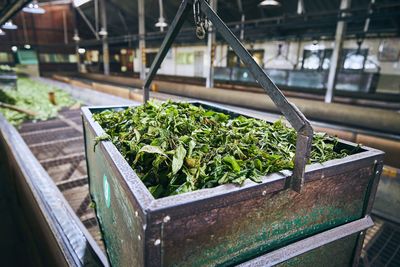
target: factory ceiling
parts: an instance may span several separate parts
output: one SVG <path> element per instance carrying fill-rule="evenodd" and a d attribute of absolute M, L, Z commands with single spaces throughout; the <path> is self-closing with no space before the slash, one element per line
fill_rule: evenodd
<path fill-rule="evenodd" d="M 280 2 L 280 7 L 259 7 L 260 0 L 218 0 L 218 14 L 239 37 L 240 30 L 244 28 L 244 40 L 252 42 L 257 40 L 272 39 L 278 40 L 289 39 L 332 39 L 335 33 L 336 25 L 341 16 L 339 9 L 340 0 L 303 0 L 304 6 L 303 12 L 299 14 L 298 9 L 298 0 L 276 0 Z M 400 0 L 379 0 L 372 4 L 370 0 L 352 0 L 350 9 L 345 19 L 348 21 L 347 36 L 358 38 L 362 38 L 370 36 L 400 36 Z M 138 27 L 138 0 L 106 0 L 107 28 L 110 43 L 121 44 L 128 42 L 136 43 L 137 39 Z M 96 27 L 95 10 L 95 0 L 89 0 L 88 2 L 80 6 L 80 10 L 75 9 L 75 15 L 80 37 L 83 43 L 97 45 L 101 43 L 95 36 L 82 15 L 83 14 L 95 29 L 100 30 L 100 21 Z M 159 17 L 159 0 L 145 0 L 146 36 L 149 45 L 159 45 L 165 34 L 160 33 L 160 29 L 155 26 Z M 0 19 L 2 24 L 11 15 L 20 10 L 29 0 L 0 0 Z M 183 43 L 201 42 L 195 36 L 193 19 L 191 15 L 187 21 L 182 32 L 178 37 L 177 41 Z M 165 20 L 170 24 L 179 8 L 180 0 L 163 0 Z M 69 4 L 70 0 L 39 0 L 39 4 L 46 5 Z M 368 31 L 364 33 L 364 29 L 368 16 L 370 20 Z M 241 23 L 242 13 L 245 19 L 243 26 Z"/>
<path fill-rule="evenodd" d="M 280 0 L 281 6 L 269 8 L 259 6 L 260 0 L 218 0 L 218 14 L 225 22 L 229 23 L 232 30 L 238 34 L 241 28 L 240 23 L 242 14 L 245 14 L 245 39 L 251 41 L 262 39 L 272 39 L 307 38 L 318 39 L 324 36 L 331 39 L 334 35 L 337 21 L 340 16 L 339 12 L 340 0 L 304 0 L 304 14 L 297 14 L 298 0 Z M 351 0 L 351 14 L 348 18 L 348 35 L 353 35 L 357 37 L 364 36 L 363 31 L 366 19 L 370 13 L 371 19 L 367 34 L 378 34 L 383 35 L 387 34 L 400 36 L 400 2 L 396 0 L 380 0 L 371 6 L 371 0 Z M 107 25 L 110 38 L 114 38 L 116 42 L 129 39 L 125 37 L 138 34 L 138 0 L 109 0 L 107 4 Z M 161 41 L 164 34 L 156 34 L 160 31 L 155 25 L 159 17 L 159 0 L 145 0 L 145 9 L 147 38 L 157 44 Z M 180 0 L 163 0 L 165 18 L 168 23 L 172 21 L 178 9 Z M 193 20 L 191 16 L 184 27 L 186 30 L 178 37 L 178 41 L 185 42 L 192 42 L 196 40 L 194 32 Z M 80 33 L 86 40 L 95 38 L 80 15 L 77 15 L 77 20 L 79 24 Z M 93 24 L 95 23 L 94 0 L 80 7 Z M 118 36 L 125 36 L 124 38 L 118 38 Z"/>
<path fill-rule="evenodd" d="M 1 25 L 14 15 L 17 12 L 25 6 L 25 5 L 31 1 L 32 0 L 0 0 L 0 25 Z"/>

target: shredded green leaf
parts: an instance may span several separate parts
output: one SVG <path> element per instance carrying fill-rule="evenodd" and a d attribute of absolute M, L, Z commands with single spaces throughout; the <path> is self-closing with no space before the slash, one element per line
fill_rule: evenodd
<path fill-rule="evenodd" d="M 263 175 L 287 169 L 293 169 L 296 139 L 297 134 L 294 129 L 287 127 L 280 119 L 272 124 L 261 120 L 242 116 L 233 116 L 187 103 L 177 103 L 170 101 L 163 103 L 150 101 L 145 105 L 130 108 L 120 111 L 106 110 L 92 116 L 103 128 L 117 148 L 156 198 L 217 186 L 221 184 L 231 183 L 242 184 L 247 178 L 259 183 Z M 336 139 L 325 134 L 316 133 L 313 140 L 310 163 L 322 162 L 333 159 L 345 157 L 351 152 L 345 150 L 339 151 L 335 150 Z"/>
<path fill-rule="evenodd" d="M 0 85 L 0 102 L 17 106 L 37 113 L 37 116 L 30 116 L 24 113 L 4 108 L 0 108 L 0 113 L 12 124 L 16 126 L 27 120 L 46 120 L 55 117 L 61 108 L 71 106 L 77 102 L 67 94 L 67 93 L 59 89 L 41 82 L 35 81 L 28 78 L 18 78 L 17 83 L 17 89 L 7 89 L 6 86 Z M 56 105 L 53 105 L 49 100 L 48 92 L 55 92 Z"/>

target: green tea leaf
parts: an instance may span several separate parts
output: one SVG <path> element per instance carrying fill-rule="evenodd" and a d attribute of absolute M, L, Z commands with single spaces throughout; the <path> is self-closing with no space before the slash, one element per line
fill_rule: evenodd
<path fill-rule="evenodd" d="M 236 172 L 240 172 L 240 167 L 236 160 L 233 156 L 227 156 L 223 158 L 224 162 L 229 163 L 232 169 Z"/>
<path fill-rule="evenodd" d="M 187 103 L 169 101 L 162 103 L 149 101 L 147 104 L 119 111 L 107 110 L 93 115 L 94 120 L 98 122 L 110 137 L 110 139 L 156 198 L 168 196 L 216 186 L 228 183 L 243 184 L 246 179 L 250 179 L 255 182 L 262 182 L 261 177 L 270 173 L 286 170 L 292 170 L 294 166 L 293 159 L 295 154 L 297 134 L 293 128 L 288 127 L 280 120 L 273 123 L 243 116 L 234 116 Z M 343 157 L 356 151 L 338 150 L 336 146 L 337 140 L 325 134 L 316 133 L 313 139 L 310 163 L 315 163 Z"/>
<path fill-rule="evenodd" d="M 155 154 L 159 154 L 164 156 L 167 157 L 167 155 L 165 153 L 160 147 L 156 146 L 148 145 L 143 146 L 141 149 L 140 149 L 138 153 L 144 152 L 146 153 Z"/>
<path fill-rule="evenodd" d="M 173 155 L 172 168 L 172 173 L 175 174 L 180 170 L 183 164 L 184 159 L 186 155 L 186 149 L 182 146 L 184 145 L 180 145 L 176 150 L 174 157 Z"/>

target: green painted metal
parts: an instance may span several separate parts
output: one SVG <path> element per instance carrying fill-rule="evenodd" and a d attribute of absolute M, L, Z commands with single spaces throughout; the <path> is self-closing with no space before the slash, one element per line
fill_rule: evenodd
<path fill-rule="evenodd" d="M 94 151 L 94 139 L 103 133 L 101 127 L 91 119 L 91 113 L 105 109 L 84 108 L 83 112 L 86 148 L 91 194 L 96 206 L 97 215 L 99 219 L 111 264 L 117 266 L 229 266 L 243 262 L 294 242 L 335 227 L 361 218 L 370 212 L 370 204 L 375 192 L 374 187 L 380 175 L 375 173 L 377 164 L 382 163 L 383 153 L 373 149 L 363 147 L 358 154 L 320 164 L 307 166 L 303 190 L 300 195 L 288 188 L 291 172 L 275 173 L 264 178 L 262 184 L 245 183 L 242 187 L 227 185 L 159 199 L 154 199 L 134 172 L 113 145 L 109 142 L 101 142 Z M 345 257 L 349 263 L 355 254 L 353 248 L 347 247 Z M 343 141 L 342 146 L 352 147 L 356 145 Z M 107 191 L 104 176 L 109 186 L 109 201 Z M 312 262 L 312 254 L 303 260 Z"/>
<path fill-rule="evenodd" d="M 94 149 L 94 137 L 93 133 L 89 131 L 85 131 L 86 137 L 86 148 L 88 169 L 91 177 L 89 186 L 91 195 L 96 208 L 97 217 L 101 227 L 102 234 L 110 261 L 113 266 L 142 266 L 144 261 L 143 259 L 144 249 L 144 230 L 142 226 L 145 222 L 138 216 L 135 216 L 137 210 L 132 206 L 128 192 L 121 185 L 116 177 L 113 168 L 109 165 L 109 160 L 105 158 L 103 148 L 97 147 L 96 152 Z M 129 255 L 122 258 L 121 255 Z"/>
<path fill-rule="evenodd" d="M 163 224 L 163 233 L 167 243 L 164 247 L 164 263 L 168 266 L 208 266 L 212 263 L 217 263 L 223 266 L 229 266 L 263 254 L 290 243 L 345 223 L 361 218 L 366 189 L 371 175 L 371 168 L 366 168 L 341 177 L 334 176 L 323 180 L 317 180 L 306 184 L 302 194 L 298 194 L 289 189 L 271 193 L 264 196 L 262 194 L 256 195 L 250 200 L 230 203 L 225 207 L 201 212 L 197 211 L 192 215 L 174 219 L 174 224 Z M 179 234 L 175 233 L 179 228 Z M 201 243 L 201 250 L 198 249 Z"/>
<path fill-rule="evenodd" d="M 359 234 L 357 233 L 331 243 L 314 250 L 291 259 L 276 266 L 279 267 L 285 267 L 314 266 L 329 266 L 336 267 L 351 266 L 352 264 L 353 254 L 357 244 Z"/>

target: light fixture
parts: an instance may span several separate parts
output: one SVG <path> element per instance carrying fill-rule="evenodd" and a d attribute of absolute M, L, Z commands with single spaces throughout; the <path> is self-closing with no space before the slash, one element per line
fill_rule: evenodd
<path fill-rule="evenodd" d="M 85 48 L 78 48 L 78 53 L 80 54 L 84 54 L 86 52 Z"/>
<path fill-rule="evenodd" d="M 277 7 L 281 5 L 280 2 L 279 2 L 276 0 L 264 0 L 258 4 L 260 5 L 258 6 L 269 7 Z"/>
<path fill-rule="evenodd" d="M 28 6 L 23 8 L 23 11 L 27 13 L 38 14 L 44 14 L 46 12 L 44 8 L 39 7 L 38 2 L 35 0 L 28 4 Z"/>
<path fill-rule="evenodd" d="M 80 41 L 80 37 L 79 37 L 78 33 L 75 33 L 72 38 L 75 42 L 79 42 Z"/>
<path fill-rule="evenodd" d="M 12 46 L 11 49 L 13 52 L 17 52 L 18 49 L 17 46 Z"/>
<path fill-rule="evenodd" d="M 4 31 L 0 29 L 0 36 L 3 36 L 7 34 L 4 32 Z"/>
<path fill-rule="evenodd" d="M 24 47 L 26 49 L 30 49 L 31 47 L 29 44 L 25 44 Z"/>
<path fill-rule="evenodd" d="M 5 29 L 10 30 L 14 30 L 18 29 L 18 26 L 14 24 L 13 23 L 10 19 L 9 21 L 8 21 L 2 25 L 2 28 Z"/>
<path fill-rule="evenodd" d="M 320 44 L 318 40 L 313 40 L 311 45 L 307 45 L 306 44 L 305 49 L 312 51 L 316 51 L 325 49 L 325 45 L 324 44 Z"/>
<path fill-rule="evenodd" d="M 107 36 L 108 34 L 108 32 L 102 27 L 98 34 L 101 36 Z"/>
<path fill-rule="evenodd" d="M 159 17 L 158 22 L 154 26 L 160 28 L 160 31 L 163 32 L 164 30 L 168 25 L 165 20 L 164 16 L 163 5 L 163 0 L 159 0 Z"/>
<path fill-rule="evenodd" d="M 164 27 L 165 28 L 169 25 L 164 21 L 166 20 L 162 17 L 160 17 L 158 21 L 155 25 L 157 27 L 162 29 L 162 31 Z"/>
<path fill-rule="evenodd" d="M 73 4 L 75 7 L 79 7 L 89 2 L 90 1 L 92 0 L 73 0 Z"/>

